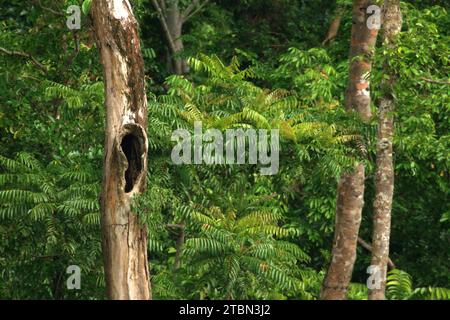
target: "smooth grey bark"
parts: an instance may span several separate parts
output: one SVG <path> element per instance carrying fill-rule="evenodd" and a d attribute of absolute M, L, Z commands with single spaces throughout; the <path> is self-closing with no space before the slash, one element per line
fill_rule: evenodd
<path fill-rule="evenodd" d="M 152 4 L 158 14 L 159 19 L 163 28 L 168 45 L 171 52 L 170 68 L 172 73 L 180 75 L 187 73 L 189 70 L 186 60 L 177 56 L 184 50 L 184 46 L 182 38 L 182 31 L 184 23 L 188 21 L 191 17 L 202 9 L 210 0 L 193 0 L 183 11 L 180 7 L 179 0 L 152 0 Z"/>

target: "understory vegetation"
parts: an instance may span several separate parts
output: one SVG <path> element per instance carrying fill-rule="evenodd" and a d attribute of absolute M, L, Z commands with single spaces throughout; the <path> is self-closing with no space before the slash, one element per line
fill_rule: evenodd
<path fill-rule="evenodd" d="M 331 258 L 338 178 L 359 162 L 366 164 L 365 203 L 359 238 L 371 242 L 377 135 L 377 119 L 365 123 L 354 113 L 345 112 L 344 101 L 349 69 L 348 49 L 352 22 L 351 1 L 236 0 L 210 1 L 183 25 L 183 49 L 174 56 L 185 62 L 188 71 L 178 75 L 170 66 L 171 52 L 151 0 L 132 0 L 133 9 L 139 23 L 148 103 L 148 157 L 147 190 L 133 199 L 133 208 L 148 231 L 148 253 L 153 299 L 319 299 L 322 283 Z M 105 122 L 103 75 L 88 8 L 81 12 L 81 30 L 67 29 L 65 9 L 71 4 L 82 5 L 83 1 L 69 0 L 37 1 L 11 0 L 0 8 L 0 299 L 106 299 L 101 243 L 100 210 Z M 396 267 L 388 272 L 386 295 L 388 299 L 450 299 L 450 85 L 450 18 L 447 1 L 402 1 L 403 25 L 395 52 L 377 44 L 371 77 L 372 109 L 376 115 L 377 101 L 382 96 L 383 62 L 386 58 L 398 76 L 394 88 L 396 101 L 394 147 L 395 188 L 392 209 L 390 256 Z M 274 175 L 260 175 L 260 164 L 226 165 L 173 165 L 171 132 L 180 128 L 192 131 L 197 120 L 207 129 L 280 129 L 279 171 Z M 367 282 L 371 252 L 362 246 L 357 248 L 357 257 L 349 290 L 349 299 L 368 299 Z M 333 42 L 322 44 L 337 7 L 344 8 L 340 29 Z M 66 289 L 67 269 L 71 264 L 81 267 L 81 290 Z"/>

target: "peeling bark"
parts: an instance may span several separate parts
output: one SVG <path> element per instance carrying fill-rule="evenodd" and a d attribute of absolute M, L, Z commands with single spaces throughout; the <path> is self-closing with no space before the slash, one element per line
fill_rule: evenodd
<path fill-rule="evenodd" d="M 342 300 L 347 298 L 347 291 L 351 278 L 356 257 L 357 242 L 361 218 L 362 209 L 364 204 L 364 191 L 365 169 L 363 164 L 357 164 L 352 172 L 343 174 L 338 184 L 334 239 L 332 251 L 332 258 L 322 286 L 321 299 L 328 300 Z M 357 112 L 364 121 L 369 121 L 371 117 L 370 101 L 370 82 L 371 62 L 374 51 L 378 30 L 376 29 L 370 30 L 367 26 L 367 8 L 375 1 L 363 0 L 353 0 L 353 24 L 351 34 L 349 78 L 345 100 L 345 107 L 348 112 Z"/>
<path fill-rule="evenodd" d="M 136 22 L 128 0 L 97 0 L 92 3 L 91 13 L 94 26 L 97 45 L 100 53 L 105 85 L 106 128 L 102 191 L 100 199 L 101 209 L 102 241 L 105 274 L 108 296 L 112 299 L 151 299 L 147 253 L 147 231 L 145 226 L 140 225 L 137 214 L 131 211 L 131 197 L 144 191 L 146 184 L 147 160 L 147 101 L 145 92 L 144 71 Z"/>
<path fill-rule="evenodd" d="M 369 300 L 384 300 L 385 296 L 387 265 L 389 258 L 389 249 L 391 222 L 391 213 L 394 189 L 394 180 L 393 149 L 392 142 L 394 126 L 394 114 L 395 102 L 393 98 L 393 87 L 395 80 L 395 75 L 389 66 L 388 60 L 384 62 L 383 73 L 388 76 L 383 78 L 381 85 L 384 93 L 379 102 L 378 113 L 378 125 L 376 154 L 377 156 L 375 178 L 375 191 L 372 244 L 372 254 L 371 265 L 376 266 L 379 271 L 379 276 L 381 281 L 377 287 L 369 290 Z M 395 40 L 401 29 L 402 19 L 399 0 L 386 0 L 384 8 L 384 19 L 382 39 L 383 45 L 391 49 L 395 48 Z"/>

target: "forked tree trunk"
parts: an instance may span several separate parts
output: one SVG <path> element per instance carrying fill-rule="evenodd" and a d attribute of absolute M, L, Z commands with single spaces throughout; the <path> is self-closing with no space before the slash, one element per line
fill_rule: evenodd
<path fill-rule="evenodd" d="M 101 203 L 102 245 L 107 289 L 109 298 L 114 299 L 151 299 L 147 253 L 147 228 L 140 224 L 137 214 L 131 211 L 131 201 L 133 196 L 144 191 L 146 183 L 147 159 L 147 103 L 145 91 L 143 60 L 141 54 L 136 21 L 128 0 L 93 0 L 91 13 L 102 64 L 105 86 L 106 126 L 105 149 Z"/>
<path fill-rule="evenodd" d="M 189 2 L 176 0 L 151 0 L 152 4 L 156 11 L 164 31 L 165 35 L 171 54 L 168 65 L 171 72 L 180 75 L 188 73 L 190 70 L 186 60 L 178 55 L 183 52 L 184 48 L 182 37 L 182 31 L 184 23 L 201 10 L 210 0 L 190 0 Z M 187 5 L 182 11 L 180 7 L 183 4 Z"/>
<path fill-rule="evenodd" d="M 337 198 L 335 230 L 332 253 L 332 258 L 322 286 L 321 299 L 328 300 L 341 300 L 347 298 L 347 293 L 353 270 L 354 263 L 356 259 L 356 253 L 358 234 L 361 221 L 361 215 L 364 202 L 364 190 L 365 170 L 364 165 L 359 163 L 352 172 L 343 174 L 338 185 Z M 351 34 L 349 80 L 345 100 L 346 111 L 356 111 L 364 121 L 369 121 L 371 117 L 369 83 L 371 68 L 371 62 L 375 47 L 378 29 L 369 29 L 367 25 L 368 14 L 367 9 L 375 1 L 361 0 L 353 0 L 353 24 Z"/>
<path fill-rule="evenodd" d="M 372 255 L 371 263 L 378 275 L 374 278 L 379 280 L 369 290 L 369 300 L 384 300 L 385 296 L 387 265 L 389 258 L 389 247 L 391 223 L 391 214 L 394 186 L 393 148 L 392 143 L 394 124 L 394 113 L 395 103 L 393 97 L 393 87 L 395 80 L 395 75 L 389 66 L 389 62 L 386 57 L 383 67 L 383 79 L 381 85 L 384 95 L 379 99 L 378 116 L 378 127 L 376 153 L 377 156 L 375 178 L 375 193 L 373 222 Z M 394 49 L 397 36 L 401 30 L 402 20 L 399 0 L 385 0 L 384 9 L 383 30 L 382 37 L 383 45 L 389 49 Z"/>
<path fill-rule="evenodd" d="M 187 17 L 180 9 L 178 0 L 152 0 L 152 4 L 157 11 L 159 19 L 161 22 L 171 54 L 169 64 L 171 72 L 175 74 L 180 75 L 187 73 L 189 68 L 186 60 L 177 56 L 184 51 L 184 47 L 182 37 L 182 29 Z"/>

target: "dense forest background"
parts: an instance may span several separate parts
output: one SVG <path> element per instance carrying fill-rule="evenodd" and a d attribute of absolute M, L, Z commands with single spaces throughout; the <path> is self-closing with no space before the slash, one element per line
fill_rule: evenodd
<path fill-rule="evenodd" d="M 364 161 L 367 170 L 365 200 L 360 234 L 361 242 L 371 240 L 377 119 L 365 123 L 342 108 L 348 75 L 352 1 L 310 0 L 215 0 L 193 10 L 170 39 L 151 0 L 130 1 L 139 24 L 148 98 L 148 136 L 149 142 L 147 191 L 133 203 L 141 219 L 148 226 L 150 270 L 153 299 L 317 299 L 330 257 L 333 237 L 337 182 L 341 173 L 351 168 L 356 160 Z M 102 299 L 106 297 L 102 263 L 99 200 L 102 172 L 105 119 L 103 77 L 88 6 L 80 0 L 0 0 L 0 299 Z M 372 71 L 371 91 L 374 111 L 381 95 L 382 59 L 387 53 L 398 78 L 394 88 L 396 102 L 394 147 L 395 177 L 390 257 L 396 268 L 389 273 L 387 295 L 391 299 L 449 299 L 450 295 L 450 249 L 450 99 L 448 82 L 450 71 L 450 18 L 447 1 L 402 1 L 403 25 L 396 53 L 377 46 Z M 209 127 L 224 129 L 240 124 L 260 128 L 280 128 L 280 171 L 274 176 L 261 176 L 257 165 L 175 166 L 171 160 L 171 132 L 179 127 L 191 130 L 194 120 L 200 120 Z M 366 300 L 370 251 L 362 245 L 358 253 L 348 298 Z M 66 8 L 73 3 L 82 7 L 80 30 L 71 30 L 66 26 Z M 81 290 L 66 289 L 66 268 L 72 264 L 81 267 Z M 324 42 L 331 23 L 339 14 L 342 19 L 335 39 Z M 179 0 L 180 10 L 188 9 L 190 1 Z M 365 146 L 358 145 L 355 136 L 364 137 Z"/>

